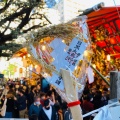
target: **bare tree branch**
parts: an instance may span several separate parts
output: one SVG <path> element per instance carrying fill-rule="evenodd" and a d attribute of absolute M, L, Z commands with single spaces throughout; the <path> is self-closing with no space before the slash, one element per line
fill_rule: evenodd
<path fill-rule="evenodd" d="M 44 9 L 44 8 L 40 6 L 43 6 L 43 1 L 30 0 L 29 2 L 20 2 L 22 3 L 13 0 L 9 0 L 5 3 L 7 4 L 1 9 L 0 9 L 3 15 L 4 14 L 5 10 L 6 9 L 11 6 L 9 5 L 12 4 L 14 5 L 17 4 L 17 10 L 15 9 L 13 13 L 10 12 L 6 14 L 9 15 L 5 18 L 1 19 L 0 24 L 0 29 L 1 27 L 3 31 L 4 30 L 1 34 L 0 32 L 0 45 L 5 44 L 6 41 L 13 41 L 14 38 L 15 40 L 18 36 L 19 35 L 23 33 L 28 33 L 26 32 L 33 30 L 31 29 L 36 29 L 44 26 L 50 23 L 51 23 L 44 14 L 43 16 L 44 13 L 41 13 L 41 11 L 39 11 L 40 13 L 37 12 L 30 16 L 31 11 L 36 7 L 36 8 L 39 7 L 39 9 Z M 31 26 L 25 30 L 22 29 L 26 26 L 25 25 L 29 24 L 29 22 L 32 18 L 32 20 L 35 19 L 40 19 L 41 21 L 41 23 L 39 25 L 35 25 Z M 15 20 L 19 21 L 17 22 L 18 24 L 16 28 L 14 28 L 10 27 L 10 22 L 14 22 Z M 9 28 L 11 31 L 11 33 L 6 35 L 5 33 Z M 7 24 L 5 24 L 8 20 L 9 22 L 9 23 L 5 28 L 3 27 Z M 42 17 L 43 18 L 46 18 L 44 19 L 43 20 L 42 22 Z M 47 22 L 45 25 L 44 22 Z"/>
<path fill-rule="evenodd" d="M 8 25 L 2 33 L 4 34 L 9 27 L 11 22 L 10 20 L 8 24 Z"/>
<path fill-rule="evenodd" d="M 30 10 L 32 9 L 28 7 L 29 8 L 24 8 L 22 9 L 18 12 L 14 13 L 11 15 L 10 15 L 4 19 L 3 18 L 0 22 L 0 26 L 4 23 L 8 22 L 6 21 L 11 21 L 18 17 L 18 16 L 22 16 L 21 15 L 26 13 Z"/>
<path fill-rule="evenodd" d="M 51 24 L 52 24 L 50 20 L 43 14 L 44 18 Z"/>
<path fill-rule="evenodd" d="M 33 26 L 28 29 L 23 31 L 23 33 L 27 33 L 29 31 L 33 29 L 36 29 L 44 26 L 36 25 L 34 26 Z"/>
<path fill-rule="evenodd" d="M 11 57 L 13 55 L 9 53 L 0 53 L 0 58 L 1 56 L 4 57 Z"/>
<path fill-rule="evenodd" d="M 7 0 L 5 6 L 4 7 L 0 9 L 0 14 L 4 12 L 10 5 L 13 0 L 10 0 L 7 4 Z"/>
<path fill-rule="evenodd" d="M 29 18 L 32 8 L 30 8 L 26 10 L 26 15 L 22 20 L 18 27 L 20 29 L 21 29 L 29 22 L 30 18 Z"/>

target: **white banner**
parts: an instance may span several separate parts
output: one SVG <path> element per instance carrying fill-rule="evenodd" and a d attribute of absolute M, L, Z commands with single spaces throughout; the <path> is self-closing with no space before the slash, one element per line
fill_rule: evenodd
<path fill-rule="evenodd" d="M 66 68 L 68 68 L 73 72 L 75 68 L 79 61 L 80 60 L 84 59 L 83 58 L 83 54 L 87 46 L 87 44 L 85 42 L 81 41 L 76 38 L 74 38 L 71 43 L 66 55 L 65 60 L 65 64 Z"/>
<path fill-rule="evenodd" d="M 85 42 L 81 41 L 76 38 L 73 39 L 69 47 L 69 49 L 65 49 L 68 47 L 61 41 L 63 40 L 59 38 L 55 38 L 50 44 L 50 47 L 54 48 L 53 49 L 52 53 L 50 55 L 53 57 L 54 61 L 52 62 L 52 66 L 53 64 L 58 72 L 59 72 L 61 68 L 66 69 L 67 69 L 72 72 L 73 72 L 79 61 L 83 59 L 83 54 L 87 46 L 87 44 Z M 61 77 L 54 73 L 53 73 L 52 77 L 48 77 L 45 79 L 48 79 L 48 82 L 54 85 L 61 90 L 64 90 L 64 83 Z"/>
<path fill-rule="evenodd" d="M 88 67 L 87 70 L 87 75 L 89 84 L 93 83 L 94 81 L 94 76 L 93 73 L 94 75 L 93 70 L 91 67 Z"/>
<path fill-rule="evenodd" d="M 64 83 L 62 79 L 63 78 L 57 75 L 58 74 L 53 73 L 51 78 L 50 76 L 46 77 L 45 77 L 49 83 L 55 85 L 53 86 L 57 86 L 55 87 L 63 91 L 64 89 Z"/>
<path fill-rule="evenodd" d="M 54 48 L 53 49 L 52 53 L 51 54 L 51 55 L 54 59 L 53 63 L 52 63 L 55 67 L 57 71 L 60 71 L 61 68 L 65 68 L 65 57 L 66 53 L 65 48 L 67 47 L 66 44 L 65 44 L 61 41 L 63 40 L 59 38 L 55 38 L 50 44 L 50 47 Z"/>

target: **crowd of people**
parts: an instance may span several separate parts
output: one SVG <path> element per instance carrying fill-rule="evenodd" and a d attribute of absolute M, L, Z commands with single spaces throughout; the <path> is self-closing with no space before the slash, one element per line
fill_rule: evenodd
<path fill-rule="evenodd" d="M 61 98 L 56 92 L 52 86 L 48 84 L 48 83 L 43 77 L 42 79 L 37 81 L 37 85 L 34 85 L 29 87 L 26 82 L 25 80 L 15 82 L 11 81 L 7 81 L 9 82 L 6 84 L 4 89 L 2 93 L 1 91 L 1 117 L 8 118 L 29 118 L 29 120 L 72 120 L 72 116 L 66 102 L 61 99 Z M 92 84 L 91 85 L 87 84 L 84 91 L 83 90 L 83 95 L 80 100 L 83 114 L 87 113 L 93 110 L 101 107 L 108 104 L 109 96 L 109 91 L 107 87 L 105 86 L 103 86 Z M 92 120 L 92 117 L 89 116 L 89 117 L 84 118 L 84 120 Z"/>
<path fill-rule="evenodd" d="M 71 114 L 67 106 L 67 103 L 63 101 L 62 100 L 60 96 L 59 96 L 51 85 L 49 85 L 47 81 L 43 78 L 42 79 L 37 81 L 37 85 L 28 86 L 25 80 L 15 81 L 9 80 L 5 86 L 4 90 L 1 93 L 1 98 L 0 96 L 1 104 L 1 117 L 6 118 L 29 118 L 29 120 L 70 120 L 71 118 Z M 6 109 L 5 107 L 6 105 Z"/>
<path fill-rule="evenodd" d="M 83 113 L 84 114 L 85 114 L 92 111 L 104 106 L 107 105 L 110 98 L 110 92 L 109 88 L 105 83 L 104 85 L 100 84 L 100 83 L 99 81 L 97 85 L 97 83 L 90 84 L 86 84 L 86 86 L 83 92 L 83 94 L 81 100 L 81 105 Z M 92 118 L 92 116 L 87 116 L 89 117 L 84 118 L 84 120 L 92 120 L 94 118 L 94 114 Z"/>

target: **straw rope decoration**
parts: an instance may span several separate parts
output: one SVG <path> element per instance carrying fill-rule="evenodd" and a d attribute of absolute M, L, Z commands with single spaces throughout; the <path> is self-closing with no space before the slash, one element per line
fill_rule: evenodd
<path fill-rule="evenodd" d="M 80 33 L 79 28 L 78 26 L 74 25 L 74 22 L 72 21 L 78 21 L 82 19 L 80 18 L 76 18 L 78 19 L 75 19 L 67 23 L 64 23 L 57 25 L 45 27 L 41 29 L 42 28 L 38 29 L 37 28 L 37 32 L 35 31 L 30 31 L 26 34 L 28 35 L 24 37 L 27 38 L 29 42 L 33 42 L 36 43 L 41 42 L 39 41 L 46 39 L 44 38 L 50 37 L 51 39 L 54 38 L 59 38 L 64 39 L 66 44 L 69 44 L 74 37 L 79 34 L 79 39 L 84 40 L 82 33 Z M 31 35 L 35 37 L 33 38 L 32 40 Z"/>
<path fill-rule="evenodd" d="M 48 75 L 52 76 L 53 71 L 54 72 L 59 75 L 61 75 L 60 74 L 53 65 L 50 64 L 52 63 L 48 63 L 39 55 L 40 54 L 36 52 L 36 55 L 35 55 L 30 46 L 31 44 L 36 50 L 36 47 L 42 43 L 44 44 L 44 43 L 49 45 L 51 41 L 55 39 L 56 38 L 62 38 L 60 39 L 64 40 L 65 44 L 69 46 L 73 38 L 77 37 L 78 39 L 83 41 L 89 44 L 90 46 L 90 42 L 89 31 L 88 32 L 88 40 L 85 39 L 83 34 L 80 30 L 80 26 L 77 26 L 79 25 L 75 23 L 81 22 L 85 22 L 83 17 L 78 17 L 80 18 L 76 18 L 67 23 L 63 23 L 58 25 L 46 27 L 41 29 L 42 28 L 35 30 L 37 31 L 32 31 L 28 32 L 26 36 L 24 36 L 28 42 L 23 46 L 27 48 L 29 54 L 31 54 L 31 57 L 33 61 L 37 64 L 41 65 L 42 66 L 42 70 L 41 74 L 47 73 Z M 75 85 L 76 84 L 78 84 L 78 87 L 79 89 L 83 87 L 80 85 L 84 84 L 84 85 L 86 84 L 82 82 L 84 81 L 81 81 L 82 77 L 86 74 L 85 71 L 86 67 L 85 67 L 87 63 L 84 58 L 83 62 L 82 60 L 82 65 L 79 67 L 81 68 L 79 72 L 80 73 L 77 80 L 78 81 L 74 80 Z M 90 51 L 91 51 L 91 47 L 88 47 L 87 50 Z M 63 95 L 62 97 L 65 99 L 66 97 Z M 60 93 L 58 90 L 59 94 L 61 94 L 63 93 Z M 49 39 L 49 40 L 47 39 L 48 37 Z M 86 59 L 88 59 L 87 57 Z"/>
<path fill-rule="evenodd" d="M 68 45 L 69 45 L 73 38 L 77 36 L 76 35 L 80 34 L 78 35 L 79 39 L 83 40 L 83 38 L 84 40 L 83 35 L 79 35 L 81 34 L 79 30 L 79 27 L 74 25 L 75 24 L 72 24 L 74 20 L 72 21 L 71 21 L 67 23 L 63 23 L 58 25 L 46 27 L 41 29 L 38 29 L 37 32 L 35 31 L 28 32 L 27 36 L 24 37 L 27 39 L 27 44 L 23 45 L 26 47 L 27 47 L 28 53 L 30 53 L 32 57 L 32 60 L 38 64 L 39 64 L 44 68 L 48 70 L 52 73 L 52 71 L 53 71 L 58 74 L 60 73 L 57 71 L 56 70 L 53 65 L 52 67 L 49 63 L 48 65 L 37 53 L 37 60 L 31 50 L 30 45 L 30 44 L 34 46 L 38 45 L 42 40 L 44 42 L 47 37 L 51 38 L 50 39 L 49 43 L 50 42 L 55 38 L 57 37 L 63 39 L 64 39 L 65 43 Z M 78 22 L 80 18 L 77 18 L 77 20 Z"/>

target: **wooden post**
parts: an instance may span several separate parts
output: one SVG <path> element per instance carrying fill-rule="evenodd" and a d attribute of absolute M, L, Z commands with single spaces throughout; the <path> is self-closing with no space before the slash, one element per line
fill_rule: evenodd
<path fill-rule="evenodd" d="M 74 84 L 73 78 L 70 76 L 70 72 L 66 70 L 62 69 L 61 68 L 61 72 L 64 83 L 66 95 L 69 100 L 69 102 L 79 101 L 78 100 L 78 94 L 76 90 L 76 88 Z M 81 111 L 80 105 L 76 105 L 78 106 L 70 107 L 70 109 L 72 114 L 73 120 L 83 120 L 82 116 Z"/>
<path fill-rule="evenodd" d="M 117 98 L 119 101 L 120 97 L 120 72 L 115 71 L 111 71 L 110 74 L 110 98 L 113 99 Z"/>

